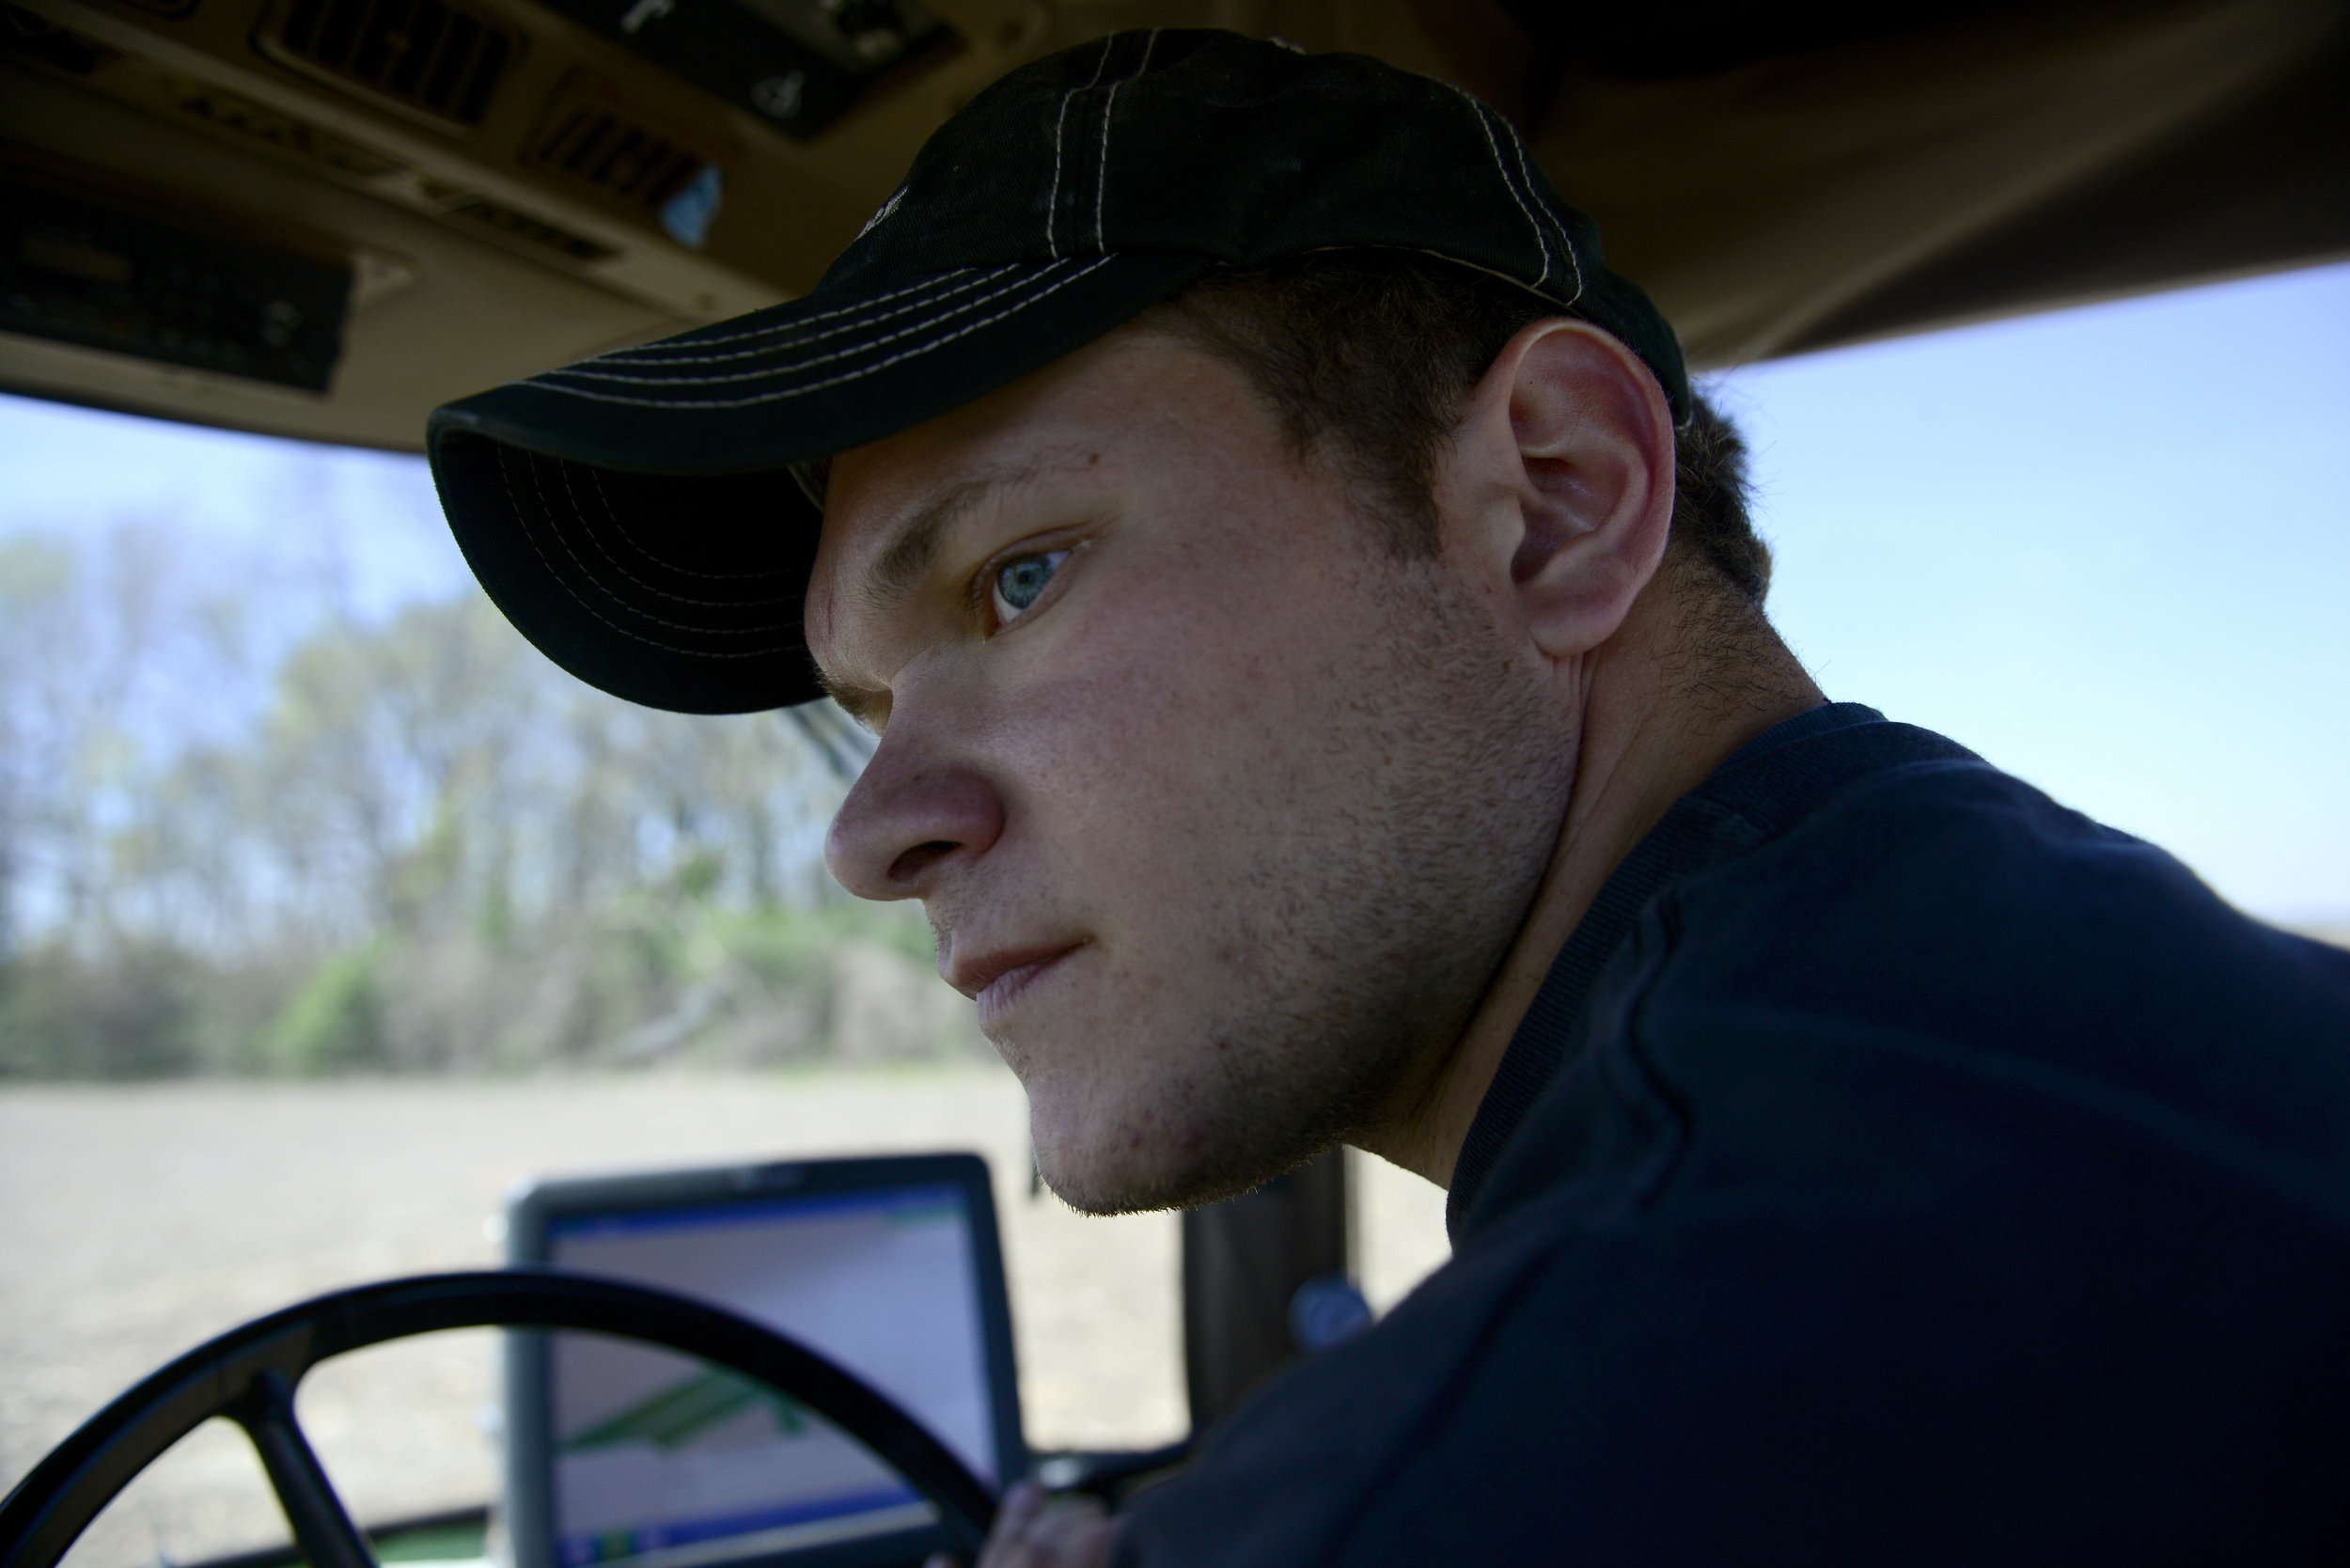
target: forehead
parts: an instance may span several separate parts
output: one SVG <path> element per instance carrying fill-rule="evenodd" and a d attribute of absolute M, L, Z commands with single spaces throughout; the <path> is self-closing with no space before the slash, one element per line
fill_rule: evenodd
<path fill-rule="evenodd" d="M 868 625 L 891 620 L 916 594 L 921 578 L 960 530 L 1012 510 L 1046 488 L 1090 482 L 1106 485 L 1195 469 L 1201 446 L 1247 448 L 1250 430 L 1271 423 L 1238 371 L 1170 332 L 1131 322 L 1038 372 L 937 418 L 834 458 L 829 471 L 823 528 L 809 585 L 807 619 L 809 647 L 827 674 L 850 673 Z"/>

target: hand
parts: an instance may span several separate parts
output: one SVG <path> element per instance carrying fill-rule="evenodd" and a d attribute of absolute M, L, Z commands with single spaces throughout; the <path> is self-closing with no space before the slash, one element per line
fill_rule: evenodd
<path fill-rule="evenodd" d="M 1022 1480 L 1008 1491 L 976 1568 L 1105 1568 L 1118 1526 L 1096 1500 L 1079 1497 L 1051 1497 L 1035 1482 Z M 928 1560 L 924 1568 L 954 1568 L 953 1560 L 941 1553 Z"/>

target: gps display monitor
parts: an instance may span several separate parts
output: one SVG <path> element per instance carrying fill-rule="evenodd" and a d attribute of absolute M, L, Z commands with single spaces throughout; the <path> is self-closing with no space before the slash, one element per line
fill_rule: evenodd
<path fill-rule="evenodd" d="M 779 1164 L 540 1183 L 518 1189 L 509 1207 L 511 1260 L 661 1286 L 776 1326 L 854 1372 L 919 1419 L 981 1479 L 999 1486 L 1025 1469 L 1000 1250 L 985 1165 L 976 1155 L 948 1154 Z M 519 1568 L 676 1568 L 755 1562 L 802 1568 L 862 1568 L 916 1562 L 945 1543 L 928 1505 L 874 1455 L 812 1413 L 760 1385 L 675 1354 L 599 1336 L 512 1334 L 508 1356 L 509 1525 Z"/>

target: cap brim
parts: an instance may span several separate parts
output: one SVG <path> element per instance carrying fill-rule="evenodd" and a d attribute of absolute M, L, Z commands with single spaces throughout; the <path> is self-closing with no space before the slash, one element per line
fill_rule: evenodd
<path fill-rule="evenodd" d="M 582 362 L 436 410 L 427 431 L 433 477 L 461 549 L 494 603 L 540 650 L 580 679 L 631 701 L 689 713 L 744 713 L 794 704 L 821 696 L 802 632 L 802 604 L 822 520 L 787 471 L 938 416 L 1057 360 L 1193 281 L 1214 263 L 1197 253 L 1126 253 L 941 273 L 867 296 L 842 286 L 690 334 Z"/>

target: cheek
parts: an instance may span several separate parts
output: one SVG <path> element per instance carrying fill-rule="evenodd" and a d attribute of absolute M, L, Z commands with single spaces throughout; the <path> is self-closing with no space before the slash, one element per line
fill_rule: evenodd
<path fill-rule="evenodd" d="M 1233 809 L 1273 773 L 1292 771 L 1283 755 L 1305 740 L 1312 704 L 1301 688 L 1315 668 L 1333 663 L 1326 651 L 1305 646 L 1274 596 L 1207 605 L 1157 594 L 1105 602 L 1034 657 L 1029 676 L 999 695 L 1016 793 L 1012 809 L 1031 806 L 1041 830 L 1081 840 L 1094 870 L 1152 867 L 1161 876 L 1218 852 L 1214 838 L 1231 834 Z"/>
<path fill-rule="evenodd" d="M 1090 903 L 1146 891 L 1177 902 L 1183 882 L 1198 870 L 1202 841 L 1232 771 L 1233 715 L 1220 711 L 1209 690 L 1151 663 L 1139 662 L 1042 682 L 1022 689 L 1018 701 L 1031 711 L 1007 732 L 1007 831 L 1002 848 L 1023 853 L 1043 875 L 1056 900 L 1073 896 Z"/>

